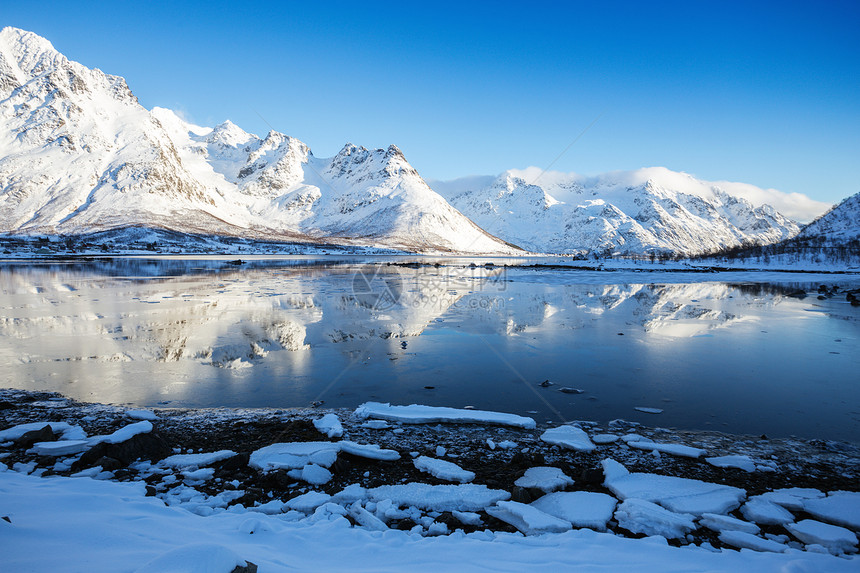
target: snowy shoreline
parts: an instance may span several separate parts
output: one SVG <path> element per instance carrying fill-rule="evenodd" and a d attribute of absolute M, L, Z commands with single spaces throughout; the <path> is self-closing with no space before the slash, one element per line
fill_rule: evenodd
<path fill-rule="evenodd" d="M 442 544 L 470 561 L 469 570 L 492 570 L 501 563 L 485 555 L 487 543 L 505 546 L 512 563 L 537 550 L 526 562 L 553 561 L 596 567 L 622 563 L 637 553 L 659 552 L 657 570 L 694 570 L 693 562 L 712 570 L 777 569 L 792 560 L 808 564 L 806 570 L 849 570 L 856 565 L 856 532 L 860 529 L 859 446 L 853 443 L 743 436 L 649 428 L 619 419 L 606 425 L 582 422 L 551 428 L 501 413 L 368 403 L 355 410 L 146 410 L 75 402 L 55 394 L 0 389 L 0 495 L 1 524 L 22 542 L 0 562 L 27 570 L 53 570 L 47 557 L 24 551 L 36 542 L 15 526 L 52 510 L 38 501 L 117 495 L 129 506 L 119 511 L 141 510 L 141 503 L 173 524 L 190 519 L 197 528 L 226 528 L 239 541 L 221 544 L 267 571 L 280 571 L 278 557 L 252 544 L 275 532 L 329 535 L 351 544 L 362 539 L 423 567 L 445 566 L 429 547 Z M 175 540 L 150 546 L 146 558 L 121 566 L 107 556 L 101 570 L 128 571 L 185 543 Z M 317 568 L 307 562 L 303 569 L 347 569 L 349 561 L 320 555 Z M 596 548 L 627 552 L 624 556 L 588 553 Z M 73 503 L 64 519 L 85 511 Z M 91 533 L 95 536 L 103 526 L 95 515 Z M 198 555 L 192 547 L 174 559 Z M 828 505 L 838 504 L 845 515 L 836 515 Z M 383 562 L 378 558 L 366 570 L 378 570 Z M 232 566 L 198 570 L 231 572 Z M 123 535 L 140 535 L 133 527 Z"/>

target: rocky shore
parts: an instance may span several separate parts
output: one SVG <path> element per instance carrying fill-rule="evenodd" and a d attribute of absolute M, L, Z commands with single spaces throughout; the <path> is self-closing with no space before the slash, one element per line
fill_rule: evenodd
<path fill-rule="evenodd" d="M 319 500 L 338 502 L 348 510 L 342 515 L 358 526 L 409 530 L 422 535 L 445 535 L 457 530 L 538 533 L 542 531 L 496 510 L 469 511 L 397 508 L 382 513 L 368 496 L 359 509 L 344 491 L 368 492 L 380 487 L 402 484 L 447 485 L 457 480 L 437 469 L 454 466 L 475 477 L 466 481 L 501 493 L 518 508 L 544 496 L 548 491 L 589 492 L 622 498 L 610 486 L 606 460 L 615 460 L 634 475 L 679 477 L 743 490 L 745 500 L 780 490 L 817 490 L 823 498 L 827 493 L 859 491 L 860 445 L 843 442 L 746 436 L 652 428 L 620 419 L 603 426 L 588 422 L 571 423 L 591 446 L 549 444 L 545 427 L 527 428 L 477 423 L 404 423 L 364 416 L 352 410 L 139 409 L 74 401 L 57 394 L 0 389 L 0 435 L 15 436 L 0 443 L 0 462 L 11 470 L 42 476 L 80 476 L 117 481 L 144 481 L 148 494 L 202 515 L 223 511 L 248 510 L 298 520 L 326 505 L 310 503 L 309 491 L 322 495 Z M 253 467 L 252 454 L 274 444 L 346 442 L 377 450 L 335 450 L 336 458 L 328 465 L 325 479 L 305 479 L 288 466 Z M 681 535 L 664 534 L 672 545 L 702 545 L 715 550 L 728 545 L 720 528 L 702 526 L 701 521 Z M 758 519 L 759 538 L 799 549 L 812 544 L 792 534 L 785 524 Z M 626 537 L 642 537 L 654 532 L 616 514 L 605 520 L 605 530 Z M 558 469 L 566 478 L 553 487 L 523 478 L 529 469 L 548 467 Z M 791 524 L 814 518 L 801 506 L 792 506 Z M 735 507 L 727 515 L 752 522 L 755 515 Z M 81 448 L 50 446 L 51 442 L 70 444 L 75 437 L 83 438 Z M 373 453 L 377 451 L 397 452 L 384 457 Z M 34 429 L 22 433 L 28 423 Z"/>

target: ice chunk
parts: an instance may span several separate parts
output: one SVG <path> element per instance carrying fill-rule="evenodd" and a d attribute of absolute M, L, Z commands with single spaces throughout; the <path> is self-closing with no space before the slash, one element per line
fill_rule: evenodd
<path fill-rule="evenodd" d="M 475 477 L 475 473 L 464 469 L 454 463 L 425 456 L 421 456 L 413 460 L 414 467 L 419 470 L 430 474 L 442 480 L 463 483 L 471 482 Z"/>
<path fill-rule="evenodd" d="M 127 425 L 108 435 L 100 435 L 89 438 L 89 443 L 92 446 L 102 443 L 116 444 L 124 442 L 139 434 L 152 432 L 153 427 L 151 422 L 146 420 Z"/>
<path fill-rule="evenodd" d="M 333 500 L 340 503 L 350 503 L 367 498 L 367 490 L 359 484 L 355 483 L 348 486 L 333 496 Z"/>
<path fill-rule="evenodd" d="M 682 513 L 675 513 L 648 501 L 641 499 L 626 499 L 618 507 L 614 514 L 619 526 L 634 533 L 641 533 L 647 535 L 657 535 L 670 539 L 682 538 L 690 531 L 696 529 L 693 515 Z"/>
<path fill-rule="evenodd" d="M 425 510 L 446 511 L 479 511 L 500 501 L 508 500 L 511 494 L 507 491 L 491 489 L 484 485 L 471 484 L 449 485 L 432 485 L 414 482 L 405 484 L 389 485 L 369 489 L 367 493 L 371 500 L 377 501 L 389 499 L 399 506 L 414 506 Z"/>
<path fill-rule="evenodd" d="M 179 454 L 167 457 L 158 462 L 158 466 L 175 468 L 192 467 L 204 467 L 237 455 L 236 452 L 229 450 L 220 450 L 216 452 L 192 454 Z"/>
<path fill-rule="evenodd" d="M 597 448 L 591 441 L 585 431 L 577 427 L 568 425 L 564 425 L 555 428 L 551 428 L 545 431 L 540 437 L 542 441 L 577 451 L 590 452 Z"/>
<path fill-rule="evenodd" d="M 747 532 L 732 530 L 721 532 L 718 537 L 721 542 L 730 546 L 743 549 L 749 549 L 761 552 L 770 552 L 783 553 L 789 548 L 785 545 L 772 540 L 762 538 Z"/>
<path fill-rule="evenodd" d="M 743 455 L 728 455 L 724 456 L 706 458 L 707 462 L 715 467 L 740 469 L 749 472 L 755 471 L 756 467 L 754 462 L 749 456 Z"/>
<path fill-rule="evenodd" d="M 479 526 L 483 524 L 480 514 L 472 512 L 455 511 L 451 512 L 453 516 L 465 525 Z"/>
<path fill-rule="evenodd" d="M 807 500 L 804 504 L 804 510 L 813 516 L 826 522 L 846 527 L 856 531 L 860 531 L 860 492 L 835 492 L 824 498 Z"/>
<path fill-rule="evenodd" d="M 627 444 L 634 448 L 651 451 L 655 451 L 683 457 L 694 458 L 698 458 L 706 454 L 706 450 L 702 449 L 675 443 L 659 443 L 647 441 L 632 441 Z"/>
<path fill-rule="evenodd" d="M 761 525 L 783 525 L 794 521 L 794 517 L 789 511 L 778 505 L 760 496 L 756 496 L 749 499 L 741 508 L 742 515 L 747 519 Z"/>
<path fill-rule="evenodd" d="M 214 468 L 204 468 L 200 469 L 191 471 L 183 471 L 182 474 L 187 482 L 201 482 L 206 481 L 214 477 Z"/>
<path fill-rule="evenodd" d="M 373 444 L 360 444 L 349 441 L 341 441 L 336 443 L 343 452 L 357 456 L 372 459 L 386 461 L 391 461 L 400 459 L 400 455 L 396 450 L 381 449 L 379 445 Z"/>
<path fill-rule="evenodd" d="M 640 412 L 652 414 L 659 414 L 663 412 L 663 409 L 651 407 L 636 406 L 634 409 Z"/>
<path fill-rule="evenodd" d="M 388 527 L 384 522 L 361 506 L 360 502 L 356 501 L 349 509 L 349 515 L 359 524 L 368 529 L 376 531 L 384 531 L 388 529 Z"/>
<path fill-rule="evenodd" d="M 513 426 L 528 429 L 536 428 L 536 422 L 531 418 L 511 414 L 469 409 L 458 409 L 446 407 L 434 407 L 414 404 L 407 406 L 393 406 L 387 403 L 368 402 L 359 406 L 354 413 L 360 418 L 374 418 L 407 423 L 434 423 L 438 422 L 461 423 L 478 423 Z"/>
<path fill-rule="evenodd" d="M 35 444 L 30 451 L 38 455 L 55 457 L 72 455 L 80 453 L 89 449 L 90 445 L 89 440 L 62 440 L 64 441 L 46 442 L 40 442 Z"/>
<path fill-rule="evenodd" d="M 598 445 L 603 445 L 612 443 L 616 442 L 619 438 L 619 436 L 615 434 L 599 434 L 592 436 L 591 440 Z"/>
<path fill-rule="evenodd" d="M 588 528 L 598 531 L 605 531 L 607 522 L 611 519 L 617 503 L 616 499 L 606 494 L 600 493 L 579 491 L 575 492 L 557 492 L 548 494 L 531 503 L 532 506 L 546 513 L 569 522 L 575 527 L 582 528 Z"/>
<path fill-rule="evenodd" d="M 546 533 L 559 533 L 571 529 L 571 524 L 567 521 L 558 518 L 548 514 L 530 505 L 512 501 L 500 501 L 494 506 L 486 508 L 486 512 L 490 515 L 514 526 L 526 535 L 534 535 Z"/>
<path fill-rule="evenodd" d="M 818 544 L 828 549 L 832 553 L 836 555 L 843 553 L 854 553 L 858 542 L 857 534 L 843 527 L 828 524 L 813 520 L 806 519 L 798 522 L 784 525 L 787 531 L 806 544 Z"/>
<path fill-rule="evenodd" d="M 568 486 L 573 485 L 574 481 L 561 470 L 554 467 L 534 467 L 526 470 L 525 474 L 514 482 L 516 486 L 527 488 L 538 488 L 546 493 L 562 489 Z"/>
<path fill-rule="evenodd" d="M 697 516 L 706 513 L 726 513 L 738 507 L 746 496 L 746 492 L 738 488 L 686 478 L 645 473 L 630 473 L 619 463 L 608 458 L 603 463 L 606 487 L 622 500 L 635 498 L 657 503 L 670 510 L 681 513 L 690 513 Z"/>
<path fill-rule="evenodd" d="M 324 467 L 330 467 L 336 459 L 340 447 L 337 443 L 327 442 L 287 442 L 273 444 L 257 450 L 250 455 L 249 466 L 260 470 L 285 469 L 300 469 L 311 462 Z"/>
<path fill-rule="evenodd" d="M 135 420 L 141 420 L 154 421 L 158 419 L 158 417 L 153 411 L 144 409 L 133 409 L 125 411 L 125 415 L 128 417 Z"/>
<path fill-rule="evenodd" d="M 317 430 L 331 438 L 339 438 L 343 436 L 344 430 L 340 420 L 334 413 L 327 413 L 322 418 L 313 420 L 313 424 Z"/>
<path fill-rule="evenodd" d="M 29 431 L 40 430 L 46 426 L 50 426 L 54 433 L 62 432 L 65 438 L 67 433 L 77 427 L 65 422 L 34 422 L 17 425 L 0 431 L 0 443 L 4 442 L 17 440 Z"/>
<path fill-rule="evenodd" d="M 386 429 L 390 427 L 387 421 L 381 420 L 369 420 L 361 424 L 361 427 L 364 427 L 372 429 Z"/>
<path fill-rule="evenodd" d="M 799 511 L 803 510 L 805 501 L 813 499 L 822 498 L 826 495 L 819 490 L 812 488 L 785 488 L 763 493 L 760 497 L 785 508 L 794 511 Z"/>
<path fill-rule="evenodd" d="M 322 485 L 331 480 L 332 476 L 331 472 L 324 467 L 311 463 L 299 469 L 295 469 L 288 471 L 288 476 L 294 479 L 302 480 L 313 485 Z"/>
<path fill-rule="evenodd" d="M 700 525 L 717 532 L 730 531 L 742 531 L 751 534 L 755 534 L 759 533 L 760 529 L 756 524 L 729 516 L 711 513 L 704 513 L 699 520 Z"/>
<path fill-rule="evenodd" d="M 294 510 L 301 511 L 305 513 L 311 513 L 318 507 L 328 502 L 332 499 L 332 496 L 324 493 L 313 491 L 311 491 L 293 498 L 286 502 L 286 507 Z"/>

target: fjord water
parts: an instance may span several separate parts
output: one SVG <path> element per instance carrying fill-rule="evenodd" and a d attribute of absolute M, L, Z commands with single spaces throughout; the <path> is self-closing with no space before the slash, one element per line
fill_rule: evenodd
<path fill-rule="evenodd" d="M 321 401 L 325 407 L 353 407 L 368 400 L 479 408 L 531 415 L 540 421 L 627 419 L 664 427 L 857 441 L 860 431 L 860 308 L 848 305 L 843 294 L 820 300 L 813 294 L 798 298 L 797 290 L 812 292 L 822 283 L 857 289 L 860 278 L 849 275 L 818 276 L 770 273 L 599 272 L 534 266 L 535 261 L 430 259 L 355 257 L 329 258 L 295 257 L 247 261 L 241 265 L 218 259 L 110 259 L 61 263 L 5 263 L 0 270 L 0 365 L 0 386 L 57 391 L 80 400 L 154 407 L 298 407 Z M 638 405 L 664 410 L 656 415 L 634 410 Z"/>

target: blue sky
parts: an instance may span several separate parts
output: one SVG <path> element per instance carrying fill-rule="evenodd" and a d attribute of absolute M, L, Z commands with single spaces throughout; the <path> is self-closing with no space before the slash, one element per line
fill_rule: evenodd
<path fill-rule="evenodd" d="M 70 59 L 125 77 L 143 105 L 173 108 L 195 123 L 211 126 L 228 118 L 247 130 L 262 135 L 272 127 L 307 142 L 318 157 L 332 156 L 348 141 L 371 148 L 397 144 L 427 179 L 445 179 L 530 166 L 547 167 L 587 126 L 594 124 L 551 167 L 586 174 L 659 165 L 707 179 L 741 181 L 834 203 L 860 189 L 860 2 L 793 3 L 673 2 L 542 3 L 504 4 L 339 2 L 231 3 L 3 2 L 0 23 L 31 30 L 47 38 Z"/>

